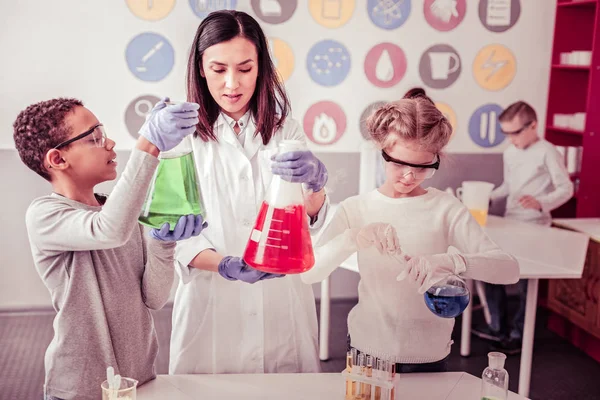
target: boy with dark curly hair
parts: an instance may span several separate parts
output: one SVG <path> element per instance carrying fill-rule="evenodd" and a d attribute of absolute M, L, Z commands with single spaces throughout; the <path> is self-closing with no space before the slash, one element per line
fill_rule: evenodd
<path fill-rule="evenodd" d="M 152 317 L 148 309 L 160 309 L 168 299 L 174 276 L 173 270 L 175 241 L 198 235 L 202 229 L 202 217 L 182 216 L 172 233 L 167 226 L 150 232 L 151 239 L 147 240 L 137 219 L 158 163 L 157 155 L 175 146 L 195 129 L 198 105 L 191 103 L 168 105 L 165 100 L 158 103 L 145 123 L 123 174 L 109 197 L 93 193 L 96 185 L 116 178 L 115 142 L 107 137 L 105 129 L 92 112 L 77 99 L 59 98 L 33 104 L 20 113 L 14 123 L 14 141 L 22 161 L 31 169 L 51 183 L 54 192 L 33 201 L 26 214 L 26 223 L 35 266 L 51 295 L 53 306 L 57 313 L 53 323 L 54 336 L 45 354 L 46 375 L 44 389 L 46 399 L 97 399 L 101 397 L 100 383 L 106 378 L 106 367 L 113 366 L 116 374 L 135 379 L 142 383 L 155 378 L 154 363 L 158 348 Z"/>

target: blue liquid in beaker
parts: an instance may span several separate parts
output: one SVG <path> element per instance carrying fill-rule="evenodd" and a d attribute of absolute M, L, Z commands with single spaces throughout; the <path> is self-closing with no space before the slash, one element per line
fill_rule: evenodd
<path fill-rule="evenodd" d="M 445 318 L 455 318 L 463 312 L 469 303 L 470 299 L 470 293 L 466 287 L 461 287 L 449 285 L 443 286 L 432 286 L 424 295 L 425 302 L 428 308 L 437 316 Z"/>

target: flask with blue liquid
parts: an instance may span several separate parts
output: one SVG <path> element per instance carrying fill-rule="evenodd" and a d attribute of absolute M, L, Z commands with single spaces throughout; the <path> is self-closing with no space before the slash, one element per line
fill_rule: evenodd
<path fill-rule="evenodd" d="M 431 312 L 440 317 L 445 318 L 455 318 L 461 314 L 466 308 L 470 301 L 470 292 L 465 283 L 461 278 L 456 275 L 451 275 L 442 281 L 437 283 L 427 290 L 424 294 L 425 303 Z"/>

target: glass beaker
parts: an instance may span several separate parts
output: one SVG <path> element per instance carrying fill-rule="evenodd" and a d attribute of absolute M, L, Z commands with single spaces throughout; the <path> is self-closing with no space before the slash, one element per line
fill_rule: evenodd
<path fill-rule="evenodd" d="M 137 380 L 129 378 L 121 378 L 119 388 L 109 389 L 108 379 L 101 383 L 102 393 L 102 400 L 136 400 L 136 389 L 138 384 Z"/>
<path fill-rule="evenodd" d="M 252 267 L 264 272 L 283 274 L 297 274 L 307 271 L 313 267 L 315 261 L 304 203 L 304 198 L 301 183 L 294 183 L 283 180 L 280 176 L 274 175 L 264 200 L 262 204 L 243 256 L 243 260 Z M 279 152 L 302 151 L 307 149 L 305 144 L 301 141 L 293 140 L 283 140 L 279 146 Z"/>
<path fill-rule="evenodd" d="M 508 396 L 508 391 L 509 377 L 508 372 L 504 369 L 504 365 L 506 358 L 505 354 L 498 352 L 490 352 L 488 355 L 488 366 L 484 371 L 482 375 L 481 400 L 506 400 Z"/>
<path fill-rule="evenodd" d="M 425 303 L 432 313 L 440 317 L 445 318 L 455 318 L 465 310 L 470 301 L 470 292 L 465 283 L 462 279 L 455 275 L 451 275 L 442 281 L 437 283 L 427 290 L 424 294 Z"/>
<path fill-rule="evenodd" d="M 192 147 L 191 139 L 188 135 L 181 143 L 171 150 L 160 153 L 158 157 L 160 161 L 147 194 L 146 199 L 138 220 L 143 224 L 155 228 L 160 229 L 164 223 L 170 223 L 170 230 L 173 230 L 180 217 L 187 214 L 200 215 L 205 219 L 205 209 L 202 201 L 200 188 L 198 182 Z"/>
<path fill-rule="evenodd" d="M 482 226 L 486 225 L 489 206 L 490 196 L 494 186 L 492 183 L 480 181 L 464 181 L 461 187 L 457 188 L 456 192 L 457 196 L 469 210 L 472 215 L 478 223 Z"/>

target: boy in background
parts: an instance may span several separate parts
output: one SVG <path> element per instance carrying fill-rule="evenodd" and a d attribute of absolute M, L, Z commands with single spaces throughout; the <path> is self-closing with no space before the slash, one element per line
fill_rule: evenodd
<path fill-rule="evenodd" d="M 507 197 L 505 217 L 550 227 L 552 220 L 550 212 L 567 202 L 573 195 L 573 184 L 565 167 L 563 158 L 553 145 L 538 136 L 538 122 L 535 110 L 526 102 L 518 101 L 505 109 L 499 117 L 500 126 L 512 145 L 503 153 L 504 175 L 504 182 L 491 193 L 491 202 Z M 501 285 L 485 284 L 485 291 L 491 318 L 491 325 L 473 329 L 473 333 L 481 338 L 495 342 L 495 348 L 508 354 L 518 354 L 521 348 L 527 288 L 527 280 L 522 280 L 517 283 L 519 298 L 519 307 L 513 319 L 512 330 L 508 325 L 506 286 Z"/>

